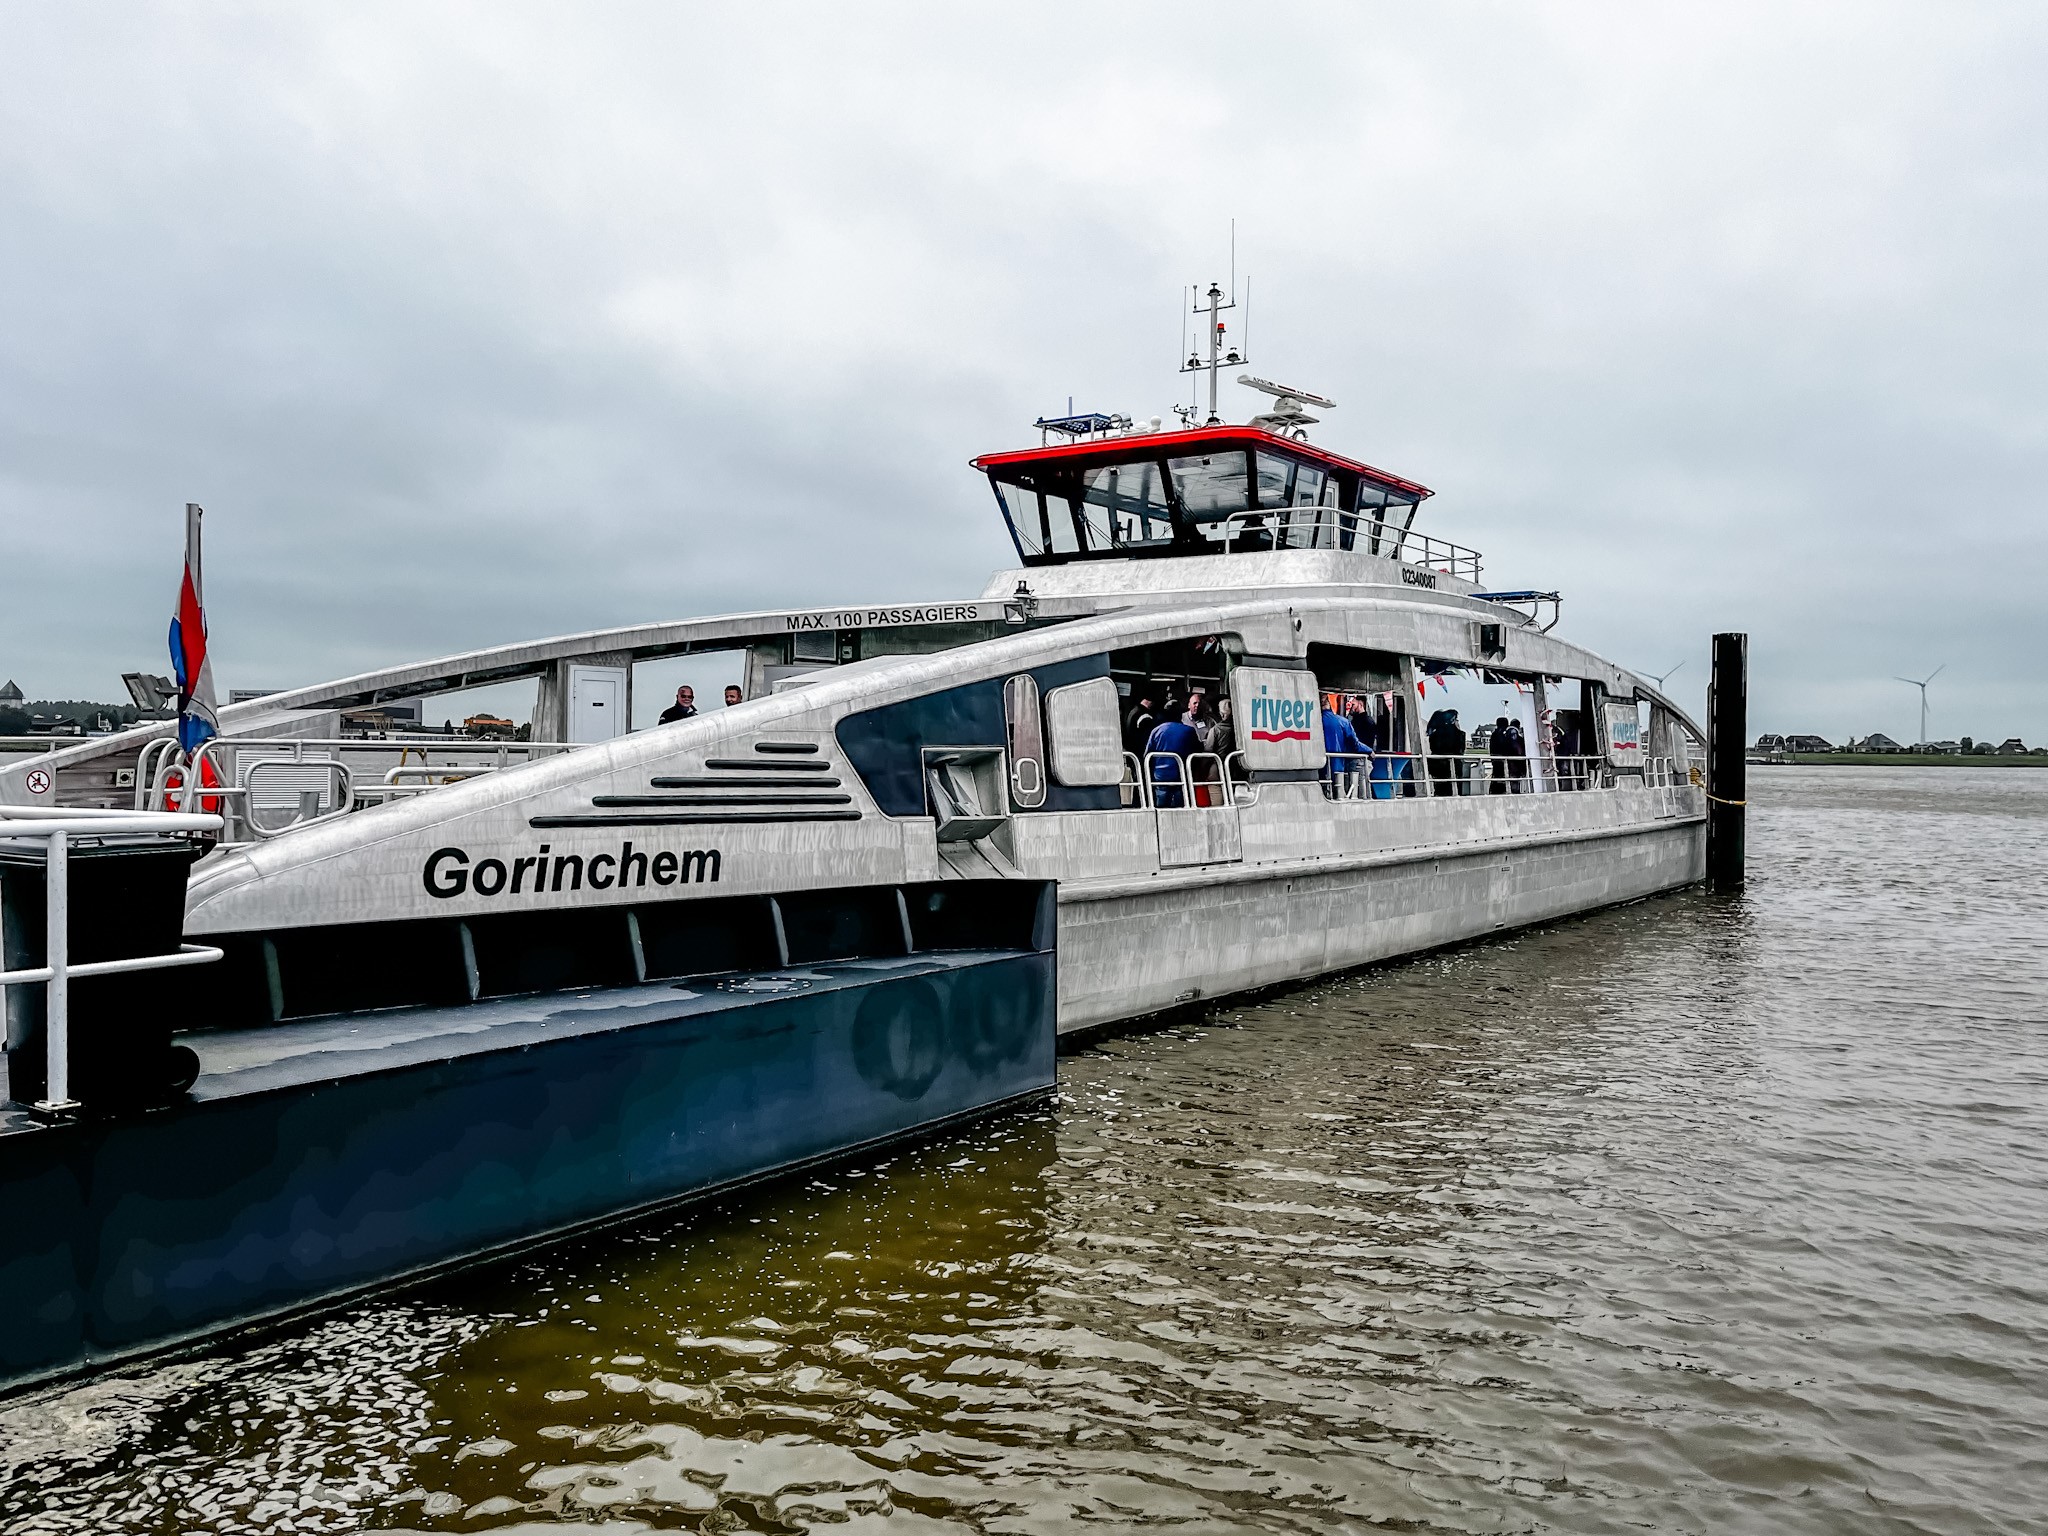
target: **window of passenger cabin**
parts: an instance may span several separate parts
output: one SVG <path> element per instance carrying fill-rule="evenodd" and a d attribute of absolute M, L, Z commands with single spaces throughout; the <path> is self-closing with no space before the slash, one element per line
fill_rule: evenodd
<path fill-rule="evenodd" d="M 1099 677 L 1049 690 L 1044 696 L 1044 715 L 1049 737 L 1051 775 L 1062 787 L 1105 787 L 1120 784 L 1123 774 L 1123 744 L 1121 738 L 1121 700 L 1116 682 L 1111 677 Z"/>

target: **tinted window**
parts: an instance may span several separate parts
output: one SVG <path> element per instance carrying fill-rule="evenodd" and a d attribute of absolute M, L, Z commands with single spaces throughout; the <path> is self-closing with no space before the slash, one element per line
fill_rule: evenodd
<path fill-rule="evenodd" d="M 1240 451 L 1203 456 L 1179 458 L 1169 461 L 1169 468 L 1185 509 L 1194 522 L 1216 520 L 1248 509 L 1249 474 L 1247 456 Z"/>
<path fill-rule="evenodd" d="M 1084 472 L 1084 497 L 1091 510 L 1087 515 L 1092 546 L 1123 545 L 1170 539 L 1171 531 L 1166 477 L 1157 462 L 1142 462 L 1101 467 Z"/>

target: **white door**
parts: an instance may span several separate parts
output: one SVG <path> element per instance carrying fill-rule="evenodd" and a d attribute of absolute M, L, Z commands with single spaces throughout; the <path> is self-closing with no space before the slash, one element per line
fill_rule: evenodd
<path fill-rule="evenodd" d="M 626 732 L 628 724 L 624 717 L 627 679 L 626 669 L 588 666 L 570 666 L 569 671 L 569 701 L 568 742 L 580 744 L 596 743 L 610 740 Z"/>

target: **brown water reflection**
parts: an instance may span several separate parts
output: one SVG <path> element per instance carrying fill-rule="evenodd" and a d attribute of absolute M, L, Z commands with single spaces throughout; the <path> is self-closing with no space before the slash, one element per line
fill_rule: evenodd
<path fill-rule="evenodd" d="M 1059 1103 L 896 1156 L 599 1238 L 234 1351 L 0 1410 L 0 1528 L 25 1531 L 660 1530 L 1046 1532 L 1159 1524 L 1204 1531 L 2004 1531 L 2048 1528 L 2048 1309 L 2037 1248 L 2048 1205 L 2048 955 L 2048 776 L 1822 770 L 1759 775 L 1754 886 L 1733 902 L 1694 892 L 1286 993 L 1063 1059 Z"/>

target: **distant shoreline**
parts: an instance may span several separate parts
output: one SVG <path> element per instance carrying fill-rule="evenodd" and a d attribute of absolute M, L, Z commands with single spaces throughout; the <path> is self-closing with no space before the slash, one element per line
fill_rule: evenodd
<path fill-rule="evenodd" d="M 2048 755 L 1942 754 L 1887 753 L 1875 754 L 1852 753 L 1790 753 L 1777 762 L 1749 759 L 1751 766 L 1839 766 L 2048 768 Z"/>

